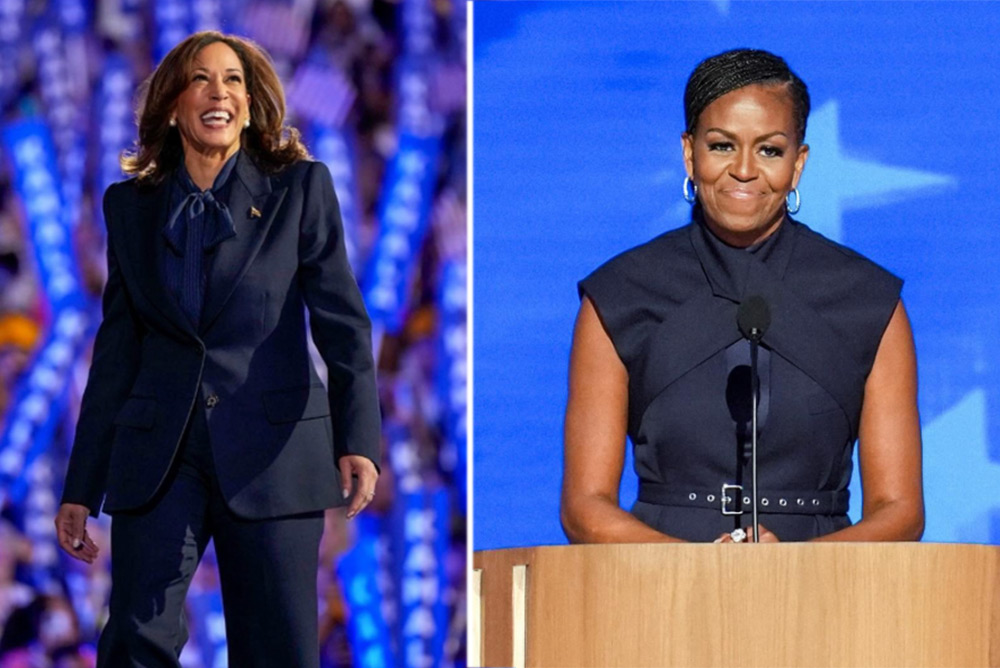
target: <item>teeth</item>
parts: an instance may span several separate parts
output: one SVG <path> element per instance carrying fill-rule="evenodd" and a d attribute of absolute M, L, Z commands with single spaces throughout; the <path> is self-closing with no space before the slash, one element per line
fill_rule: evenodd
<path fill-rule="evenodd" d="M 229 113 L 224 111 L 211 111 L 202 115 L 202 119 L 207 121 L 216 120 L 229 121 L 231 117 Z"/>

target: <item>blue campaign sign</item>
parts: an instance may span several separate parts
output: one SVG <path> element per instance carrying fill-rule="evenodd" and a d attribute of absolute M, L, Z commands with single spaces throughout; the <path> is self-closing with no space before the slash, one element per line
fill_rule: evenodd
<path fill-rule="evenodd" d="M 1000 543 L 1000 507 L 993 496 L 1000 483 L 1000 353 L 996 285 L 1000 279 L 1000 228 L 995 222 L 1000 201 L 1000 153 L 994 151 L 1000 71 L 1000 14 L 991 3 L 934 3 L 718 2 L 630 3 L 476 3 L 474 10 L 474 417 L 474 548 L 566 542 L 557 519 L 569 345 L 578 302 L 575 283 L 614 254 L 687 222 L 691 207 L 682 200 L 683 87 L 691 70 L 703 58 L 736 47 L 763 48 L 783 56 L 809 86 L 813 104 L 806 137 L 812 151 L 800 186 L 802 205 L 797 218 L 831 238 L 857 250 L 906 280 L 903 295 L 914 330 L 918 353 L 927 520 L 924 540 Z M 635 497 L 635 481 L 628 461 L 620 500 L 627 507 Z M 852 518 L 860 517 L 860 488 L 854 480 Z"/>
<path fill-rule="evenodd" d="M 349 136 L 340 129 L 325 125 L 314 121 L 311 125 L 311 144 L 314 148 L 316 159 L 324 163 L 329 170 L 332 178 L 340 210 L 347 256 L 352 268 L 358 269 L 357 242 L 360 228 L 357 195 L 356 161 Z"/>
<path fill-rule="evenodd" d="M 427 231 L 435 176 L 435 166 L 441 138 L 435 136 L 422 137 L 405 133 L 399 137 L 399 146 L 396 154 L 388 166 L 380 217 L 380 233 L 366 270 L 363 291 L 369 314 L 374 322 L 383 324 L 391 332 L 399 331 L 405 316 L 404 307 L 413 267 L 419 259 L 418 250 Z"/>
<path fill-rule="evenodd" d="M 28 119 L 7 124 L 0 131 L 0 142 L 12 172 L 14 187 L 24 205 L 25 228 L 30 241 L 50 318 L 47 335 L 19 381 L 4 424 L 0 429 L 0 506 L 7 500 L 25 507 L 26 533 L 36 547 L 31 576 L 37 586 L 46 587 L 55 581 L 58 570 L 55 529 L 46 519 L 56 503 L 48 451 L 57 427 L 63 419 L 67 401 L 68 379 L 84 344 L 89 325 L 89 317 L 79 279 L 70 221 L 63 211 L 55 148 L 49 127 L 41 120 Z"/>

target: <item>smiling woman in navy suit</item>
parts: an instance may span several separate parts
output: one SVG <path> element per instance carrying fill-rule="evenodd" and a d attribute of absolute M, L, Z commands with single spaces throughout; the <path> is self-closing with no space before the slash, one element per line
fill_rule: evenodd
<path fill-rule="evenodd" d="M 182 607 L 189 583 L 209 539 L 215 540 L 226 618 L 230 666 L 318 667 L 316 573 L 324 508 L 346 504 L 351 518 L 373 499 L 379 450 L 380 426 L 368 317 L 347 262 L 339 211 L 329 172 L 321 163 L 311 162 L 295 131 L 284 126 L 284 95 L 268 57 L 251 42 L 214 32 L 196 33 L 171 50 L 147 83 L 139 113 L 139 150 L 123 158 L 123 168 L 135 178 L 109 187 L 103 204 L 108 233 L 108 279 L 103 298 L 103 313 L 56 525 L 61 546 L 73 556 L 91 563 L 98 550 L 85 531 L 86 516 L 104 510 L 112 515 L 112 588 L 110 616 L 99 643 L 99 667 L 175 667 L 187 637 Z M 325 389 L 307 350 L 306 311 L 311 332 L 330 373 Z"/>

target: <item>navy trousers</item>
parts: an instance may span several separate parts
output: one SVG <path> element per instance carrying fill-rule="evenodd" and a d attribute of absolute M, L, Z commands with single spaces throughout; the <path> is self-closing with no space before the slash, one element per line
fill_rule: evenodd
<path fill-rule="evenodd" d="M 188 638 L 184 608 L 186 592 L 210 538 L 214 540 L 224 606 L 230 668 L 319 668 L 316 579 L 319 543 L 324 525 L 322 512 L 263 520 L 244 520 L 230 512 L 222 496 L 214 469 L 203 402 L 199 401 L 184 437 L 182 448 L 163 488 L 142 512 L 115 514 L 112 519 L 112 586 L 109 620 L 102 633 L 98 649 L 98 668 L 180 668 L 179 655 Z"/>

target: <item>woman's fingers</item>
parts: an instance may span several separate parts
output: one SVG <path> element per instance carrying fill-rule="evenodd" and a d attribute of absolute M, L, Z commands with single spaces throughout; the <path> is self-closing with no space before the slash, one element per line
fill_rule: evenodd
<path fill-rule="evenodd" d="M 353 469 L 347 455 L 345 456 L 338 461 L 338 466 L 341 476 L 342 497 L 345 499 L 349 498 L 352 490 L 353 480 Z"/>
<path fill-rule="evenodd" d="M 371 460 L 363 456 L 355 455 L 346 455 L 340 458 L 339 465 L 345 498 L 351 495 L 351 500 L 347 510 L 347 518 L 351 519 L 367 506 L 374 499 L 375 487 L 378 476 L 377 470 Z M 350 492 L 353 478 L 357 477 L 352 497 Z"/>
<path fill-rule="evenodd" d="M 742 528 L 730 533 L 724 533 L 717 538 L 713 543 L 753 543 L 753 526 Z M 761 524 L 759 525 L 760 531 L 760 543 L 775 543 L 781 541 L 776 535 Z"/>
<path fill-rule="evenodd" d="M 86 519 L 89 511 L 84 505 L 66 503 L 61 505 L 55 520 L 58 541 L 61 547 L 72 557 L 91 563 L 95 560 L 100 550 L 86 532 Z"/>
<path fill-rule="evenodd" d="M 80 546 L 69 553 L 76 558 L 91 564 L 95 561 L 100 550 L 90 537 L 88 533 L 84 530 L 84 537 L 80 542 Z"/>
<path fill-rule="evenodd" d="M 99 552 L 99 548 L 86 531 L 85 530 L 83 543 L 81 550 L 92 558 L 96 558 Z"/>
<path fill-rule="evenodd" d="M 58 539 L 61 546 L 72 554 L 74 550 L 78 549 L 81 544 L 85 530 L 85 517 L 80 517 L 73 508 L 64 503 L 60 508 L 56 517 L 55 521 Z"/>

